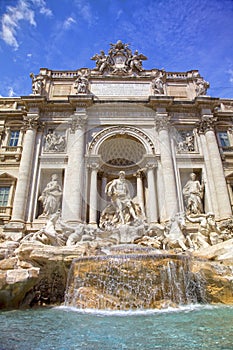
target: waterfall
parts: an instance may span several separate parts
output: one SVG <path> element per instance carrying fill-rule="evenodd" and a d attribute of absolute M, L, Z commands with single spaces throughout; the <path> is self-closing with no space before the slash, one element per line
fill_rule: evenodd
<path fill-rule="evenodd" d="M 200 274 L 191 271 L 192 260 L 188 256 L 165 254 L 136 254 L 123 254 L 89 257 L 85 257 L 73 260 L 68 279 L 65 300 L 65 305 L 80 308 L 108 309 L 119 310 L 160 308 L 162 307 L 182 305 L 194 303 L 205 303 L 205 281 Z"/>

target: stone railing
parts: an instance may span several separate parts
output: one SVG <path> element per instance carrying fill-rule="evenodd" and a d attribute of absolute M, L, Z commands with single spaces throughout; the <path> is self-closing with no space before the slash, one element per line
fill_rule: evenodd
<path fill-rule="evenodd" d="M 78 73 L 75 71 L 67 71 L 63 72 L 59 71 L 52 71 L 52 78 L 59 78 L 57 79 L 64 78 L 72 78 L 76 77 Z"/>
<path fill-rule="evenodd" d="M 187 73 L 177 73 L 167 72 L 166 77 L 169 79 L 187 79 L 188 75 Z"/>

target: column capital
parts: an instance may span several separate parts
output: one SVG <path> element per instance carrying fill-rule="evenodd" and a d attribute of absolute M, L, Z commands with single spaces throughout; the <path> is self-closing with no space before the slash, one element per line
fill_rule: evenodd
<path fill-rule="evenodd" d="M 154 163 L 147 163 L 146 165 L 146 169 L 149 170 L 151 170 L 155 168 L 156 166 L 156 164 Z"/>
<path fill-rule="evenodd" d="M 40 116 L 39 113 L 39 109 L 37 108 L 30 108 L 29 112 L 25 115 L 23 116 L 24 126 L 24 130 L 33 129 L 37 129 L 39 125 L 39 123 L 38 121 Z"/>
<path fill-rule="evenodd" d="M 86 112 L 86 108 L 77 107 L 73 115 L 72 114 L 71 127 L 71 133 L 73 133 L 78 129 L 82 130 L 84 129 L 87 122 L 88 117 L 87 116 Z"/>
<path fill-rule="evenodd" d="M 168 130 L 169 126 L 170 126 L 170 122 L 171 116 L 169 116 L 167 112 L 156 112 L 155 121 L 155 125 L 157 130 L 159 131 L 164 130 Z"/>
<path fill-rule="evenodd" d="M 199 123 L 198 124 L 198 132 L 200 133 L 204 133 L 211 130 L 214 130 L 216 122 L 217 122 L 217 117 L 212 114 L 203 114 Z"/>
<path fill-rule="evenodd" d="M 88 164 L 88 168 L 90 168 L 92 170 L 98 171 L 100 167 L 100 164 L 97 162 L 92 162 Z"/>
<path fill-rule="evenodd" d="M 143 178 L 145 169 L 141 169 L 137 170 L 137 172 L 133 175 L 137 178 Z"/>

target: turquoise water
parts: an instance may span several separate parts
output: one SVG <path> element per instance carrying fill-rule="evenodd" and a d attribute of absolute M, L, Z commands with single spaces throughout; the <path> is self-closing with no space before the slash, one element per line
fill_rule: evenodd
<path fill-rule="evenodd" d="M 21 311 L 8 311 L 0 313 L 0 350 L 6 350 L 75 350 L 79 349 L 94 350 L 145 350 L 149 349 L 178 350 L 195 349 L 202 350 L 206 349 L 211 350 L 233 350 L 233 307 L 215 306 L 189 306 L 178 309 L 171 309 L 159 311 L 152 310 L 129 312 L 110 312 L 72 309 L 63 307 L 48 309 L 33 309 Z"/>

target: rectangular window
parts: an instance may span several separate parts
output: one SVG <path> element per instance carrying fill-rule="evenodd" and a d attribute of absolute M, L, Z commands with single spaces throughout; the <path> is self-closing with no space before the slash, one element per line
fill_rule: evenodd
<path fill-rule="evenodd" d="M 221 146 L 224 147 L 230 147 L 230 144 L 227 131 L 222 131 L 224 132 L 218 132 L 218 136 L 220 143 Z"/>
<path fill-rule="evenodd" d="M 11 130 L 10 137 L 8 145 L 14 147 L 16 147 L 18 145 L 19 137 L 19 130 L 13 130 L 12 132 Z"/>
<path fill-rule="evenodd" d="M 7 206 L 8 202 L 9 195 L 10 189 L 10 187 L 0 187 L 0 206 Z"/>

